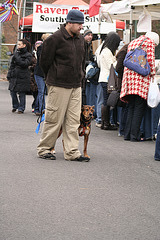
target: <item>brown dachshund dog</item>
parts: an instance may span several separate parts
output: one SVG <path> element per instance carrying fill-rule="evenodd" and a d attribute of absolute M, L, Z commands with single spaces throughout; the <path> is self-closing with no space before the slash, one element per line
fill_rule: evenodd
<path fill-rule="evenodd" d="M 84 149 L 83 154 L 84 152 L 84 157 L 86 157 L 90 158 L 87 153 L 87 147 L 89 136 L 91 129 L 91 120 L 93 119 L 93 115 L 95 106 L 83 105 L 81 109 L 80 125 L 78 129 L 79 136 L 84 136 Z M 50 151 L 54 154 L 55 153 L 55 149 L 54 148 Z M 62 133 L 62 127 L 59 133 L 58 138 Z M 64 145 L 63 143 L 63 147 L 64 149 Z"/>

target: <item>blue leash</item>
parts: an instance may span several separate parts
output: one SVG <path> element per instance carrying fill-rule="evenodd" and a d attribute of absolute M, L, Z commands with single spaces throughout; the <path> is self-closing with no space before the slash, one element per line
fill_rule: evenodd
<path fill-rule="evenodd" d="M 36 133 L 37 135 L 40 129 L 40 125 L 42 121 L 43 122 L 45 119 L 45 114 L 43 113 L 44 114 L 37 119 L 38 125 L 35 131 Z"/>
<path fill-rule="evenodd" d="M 45 119 L 45 113 L 42 113 L 43 111 L 43 107 L 45 94 L 46 88 L 46 83 L 45 86 L 44 90 L 42 103 L 41 114 L 40 115 L 37 120 L 38 125 L 35 131 L 36 133 L 37 135 L 40 129 L 40 125 Z"/>

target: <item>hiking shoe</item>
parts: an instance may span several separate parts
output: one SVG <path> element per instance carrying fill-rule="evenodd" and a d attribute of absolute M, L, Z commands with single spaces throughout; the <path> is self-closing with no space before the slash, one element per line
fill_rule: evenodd
<path fill-rule="evenodd" d="M 96 127 L 101 128 L 102 124 L 100 123 L 96 123 Z"/>
<path fill-rule="evenodd" d="M 40 116 L 42 114 L 39 112 L 35 112 L 36 117 L 37 116 Z"/>
<path fill-rule="evenodd" d="M 77 158 L 72 161 L 85 162 L 89 162 L 90 160 L 90 158 L 82 156 L 81 154 L 80 157 Z"/>
<path fill-rule="evenodd" d="M 153 141 L 156 141 L 157 137 L 157 134 L 154 134 L 152 138 Z"/>
<path fill-rule="evenodd" d="M 112 124 L 108 124 L 104 125 L 104 128 L 102 129 L 107 130 L 117 130 L 118 129 L 117 126 L 111 125 Z"/>
<path fill-rule="evenodd" d="M 23 114 L 25 112 L 21 111 L 16 112 L 19 114 Z"/>
<path fill-rule="evenodd" d="M 47 154 L 39 155 L 38 154 L 39 158 L 42 158 L 48 160 L 56 160 L 56 157 L 54 153 L 54 155 L 51 153 L 45 153 Z"/>

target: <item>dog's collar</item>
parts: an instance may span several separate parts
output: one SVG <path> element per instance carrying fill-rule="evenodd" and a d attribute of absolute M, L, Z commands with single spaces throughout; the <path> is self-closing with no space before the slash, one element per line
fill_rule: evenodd
<path fill-rule="evenodd" d="M 86 128 L 87 130 L 90 129 L 91 125 L 91 122 L 87 122 L 85 125 L 84 123 L 79 126 L 84 130 L 80 132 L 79 136 L 81 136 L 85 135 Z"/>
<path fill-rule="evenodd" d="M 82 113 L 81 115 L 81 120 L 86 123 L 89 122 L 91 122 L 92 118 L 91 116 L 87 121 L 84 117 Z"/>

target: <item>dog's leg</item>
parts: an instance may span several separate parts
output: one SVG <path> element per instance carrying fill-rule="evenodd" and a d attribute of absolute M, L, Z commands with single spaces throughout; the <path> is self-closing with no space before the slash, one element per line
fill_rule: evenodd
<path fill-rule="evenodd" d="M 60 130 L 57 138 L 59 138 L 61 136 L 62 132 L 62 126 Z"/>
<path fill-rule="evenodd" d="M 55 148 L 52 148 L 51 151 L 52 154 L 56 154 Z"/>
<path fill-rule="evenodd" d="M 86 157 L 90 158 L 90 156 L 88 156 L 87 151 L 87 147 L 89 135 L 87 134 L 85 134 L 84 137 L 84 157 Z"/>
<path fill-rule="evenodd" d="M 65 151 L 64 142 L 64 140 L 62 140 L 63 150 L 64 151 Z"/>

